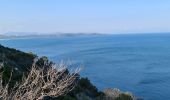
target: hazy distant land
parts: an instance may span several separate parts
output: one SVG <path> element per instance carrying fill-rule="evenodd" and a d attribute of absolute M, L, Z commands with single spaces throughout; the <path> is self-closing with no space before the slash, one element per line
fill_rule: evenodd
<path fill-rule="evenodd" d="M 15 33 L 11 34 L 13 33 L 7 34 L 6 35 L 4 34 L 0 35 L 0 39 L 8 39 L 23 38 L 29 38 L 44 37 L 61 37 L 70 36 L 68 37 L 72 36 L 76 36 L 87 35 L 103 35 L 100 33 L 52 33 L 48 34 L 46 33 L 42 34 L 36 33 L 24 33 L 24 31 L 22 35 L 22 33 Z"/>

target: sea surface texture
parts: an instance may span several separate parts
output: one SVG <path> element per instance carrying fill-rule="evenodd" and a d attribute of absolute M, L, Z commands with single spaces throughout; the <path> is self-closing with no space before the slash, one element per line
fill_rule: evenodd
<path fill-rule="evenodd" d="M 94 85 L 101 90 L 108 88 L 118 88 L 124 91 L 129 91 L 133 93 L 137 96 L 145 99 L 146 100 L 170 100 L 170 34 L 159 34 L 155 34 L 125 35 L 86 35 L 58 37 L 38 38 L 18 39 L 0 40 L 0 44 L 17 49 L 28 52 L 33 52 L 40 56 L 47 56 L 51 60 L 55 62 L 66 61 L 72 62 L 73 65 L 80 65 L 84 66 L 81 72 L 82 77 L 88 77 Z"/>

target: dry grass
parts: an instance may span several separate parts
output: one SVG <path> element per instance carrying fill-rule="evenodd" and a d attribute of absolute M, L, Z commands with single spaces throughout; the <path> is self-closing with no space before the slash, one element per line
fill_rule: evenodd
<path fill-rule="evenodd" d="M 44 68 L 37 67 L 34 63 L 30 72 L 27 76 L 28 77 L 23 77 L 22 81 L 21 82 L 16 84 L 15 87 L 9 90 L 9 86 L 8 84 L 4 86 L 2 84 L 2 78 L 3 74 L 1 72 L 0 75 L 0 83 L 1 81 L 0 88 L 0 99 L 5 100 L 41 100 L 45 97 L 47 96 L 58 97 L 58 96 L 66 94 L 72 90 L 75 86 L 78 72 L 81 70 L 77 69 L 72 73 L 68 73 L 67 68 L 63 65 L 57 67 L 57 68 L 51 65 L 45 68 L 43 67 Z"/>

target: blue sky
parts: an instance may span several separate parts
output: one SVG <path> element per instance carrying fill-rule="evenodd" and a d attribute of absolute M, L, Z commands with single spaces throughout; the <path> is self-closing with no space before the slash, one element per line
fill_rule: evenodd
<path fill-rule="evenodd" d="M 135 33 L 158 32 L 170 32 L 170 0 L 0 0 L 0 33 L 13 32 L 34 32 L 45 33 L 58 32 L 77 33 L 81 32 L 86 33 Z"/>

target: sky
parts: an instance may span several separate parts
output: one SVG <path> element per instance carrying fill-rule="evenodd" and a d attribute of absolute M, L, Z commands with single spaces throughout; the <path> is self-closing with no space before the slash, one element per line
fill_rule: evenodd
<path fill-rule="evenodd" d="M 170 0 L 0 0 L 0 34 L 6 34 L 12 32 L 23 32 L 27 33 L 31 32 L 44 33 L 51 33 L 55 32 L 68 33 L 110 33 L 114 34 L 119 33 L 138 33 L 161 32 L 170 32 Z"/>

